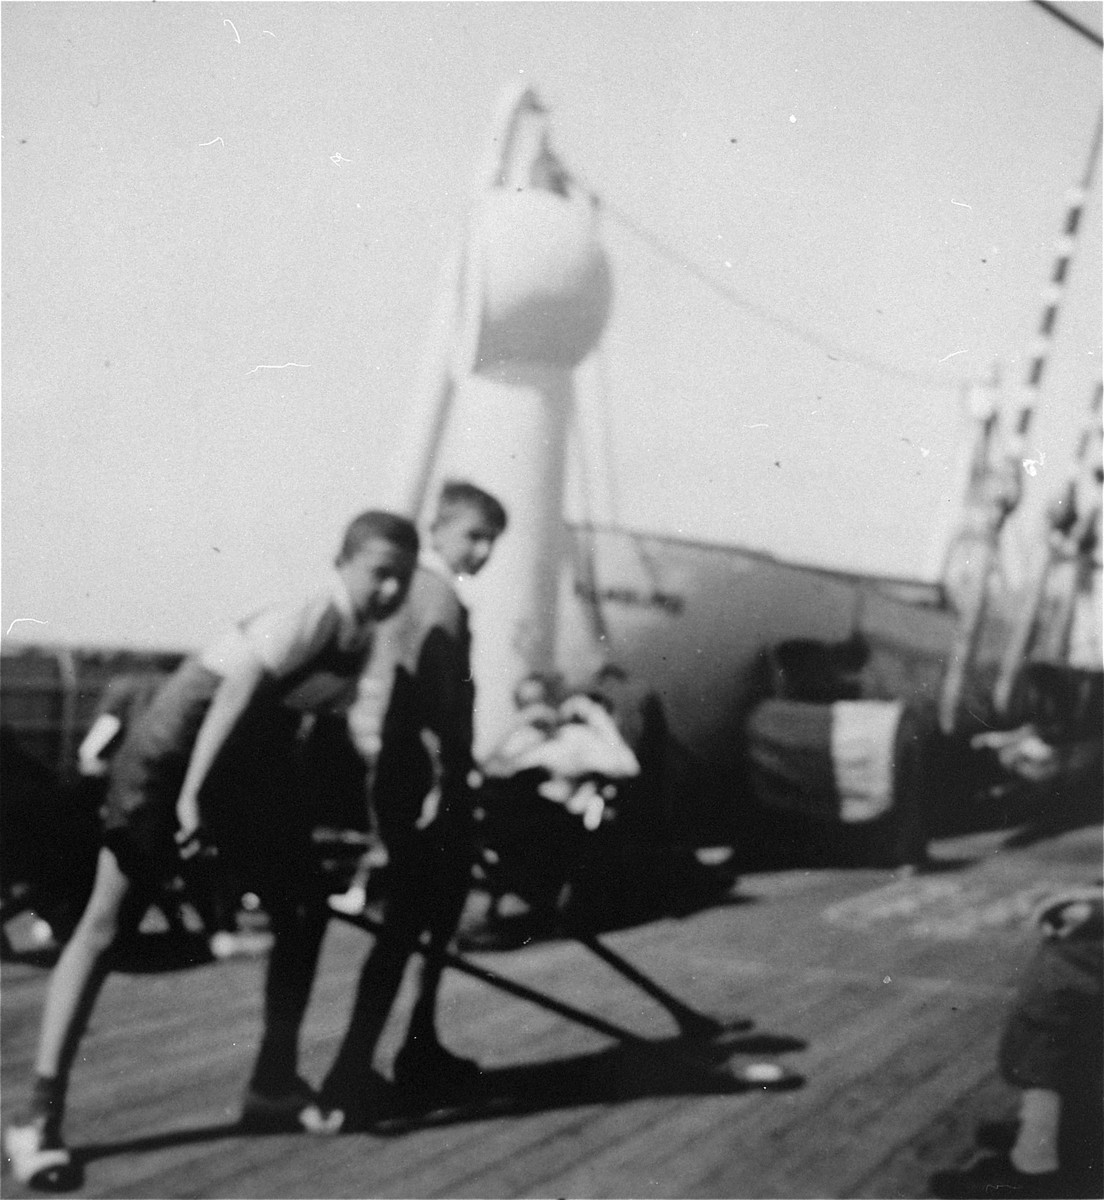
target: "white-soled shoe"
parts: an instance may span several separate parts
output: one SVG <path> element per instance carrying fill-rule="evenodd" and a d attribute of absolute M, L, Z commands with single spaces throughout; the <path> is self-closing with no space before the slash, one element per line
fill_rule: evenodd
<path fill-rule="evenodd" d="M 344 893 L 332 895 L 328 898 L 328 905 L 332 910 L 347 916 L 358 916 L 363 913 L 367 902 L 367 895 L 366 890 L 363 886 L 355 884 Z"/>
<path fill-rule="evenodd" d="M 324 1110 L 319 1104 L 311 1104 L 301 1111 L 299 1115 L 299 1120 L 302 1127 L 306 1132 L 316 1136 L 332 1136 L 340 1133 L 345 1123 L 346 1115 L 342 1109 L 334 1109 Z"/>
<path fill-rule="evenodd" d="M 82 1172 L 59 1137 L 48 1134 L 45 1119 L 9 1127 L 4 1132 L 3 1142 L 5 1151 L 11 1163 L 13 1174 L 18 1182 L 41 1190 L 54 1191 L 67 1191 L 78 1187 L 82 1180 Z"/>
<path fill-rule="evenodd" d="M 305 1081 L 295 1080 L 286 1090 L 274 1093 L 262 1091 L 251 1085 L 246 1089 L 239 1124 L 250 1132 L 295 1132 L 304 1131 L 314 1133 L 337 1132 L 340 1127 L 329 1129 L 329 1114 L 322 1112 L 314 1092 Z"/>

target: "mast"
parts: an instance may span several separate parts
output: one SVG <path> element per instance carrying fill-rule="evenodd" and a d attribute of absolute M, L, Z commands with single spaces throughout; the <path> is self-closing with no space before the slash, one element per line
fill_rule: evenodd
<path fill-rule="evenodd" d="M 1043 294 L 1043 308 L 1030 354 L 1023 392 L 1003 461 L 990 469 L 983 489 L 983 527 L 970 568 L 966 591 L 939 702 L 939 727 L 948 736 L 957 730 L 960 703 L 976 659 L 987 614 L 993 575 L 998 564 L 1001 538 L 1010 515 L 1017 509 L 1023 494 L 1022 468 L 1025 463 L 1028 433 L 1043 396 L 1042 385 L 1060 314 L 1060 303 L 1068 283 L 1086 198 L 1094 178 L 1101 148 L 1102 122 L 1098 116 L 1081 181 L 1067 193 L 1067 209 L 1050 276 Z M 1023 619 L 1012 636 L 994 698 L 999 712 L 1007 707 L 1015 669 L 1023 653 L 1014 648 L 1030 634 L 1035 619 L 1033 614 L 1027 621 L 1025 635 Z M 1025 600 L 1029 610 L 1042 599 L 1038 583 Z"/>
<path fill-rule="evenodd" d="M 1042 384 L 1060 313 L 1060 305 L 1069 277 L 1078 235 L 1081 228 L 1086 199 L 1094 177 L 1101 147 L 1102 117 L 1098 115 L 1087 159 L 1080 182 L 1067 193 L 1067 209 L 1048 284 L 1043 294 L 1044 305 L 1035 340 L 1032 346 L 1023 396 L 1014 429 L 1015 440 L 1008 450 L 1010 458 L 1022 458 L 1027 450 L 1027 436 L 1042 397 Z"/>

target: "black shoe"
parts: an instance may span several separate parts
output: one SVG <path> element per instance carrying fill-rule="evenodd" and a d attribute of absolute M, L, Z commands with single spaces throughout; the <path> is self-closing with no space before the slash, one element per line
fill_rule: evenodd
<path fill-rule="evenodd" d="M 943 1200 L 1054 1200 L 1064 1193 L 1059 1171 L 1040 1174 L 1026 1174 L 1016 1169 L 1006 1155 L 983 1157 L 966 1170 L 939 1172 L 932 1176 L 929 1184 L 932 1195 Z"/>
<path fill-rule="evenodd" d="M 375 1071 L 368 1069 L 355 1080 L 342 1080 L 332 1077 L 324 1083 L 319 1093 L 317 1104 L 319 1115 L 318 1127 L 309 1130 L 316 1133 L 327 1134 L 367 1129 L 392 1112 L 395 1106 L 393 1089 L 386 1079 Z"/>
<path fill-rule="evenodd" d="M 1003 1121 L 992 1121 L 980 1123 L 977 1128 L 975 1136 L 975 1143 L 978 1147 L 1007 1154 L 1015 1144 L 1018 1134 L 1019 1122 L 1016 1118 Z"/>
<path fill-rule="evenodd" d="M 483 1074 L 476 1061 L 455 1055 L 435 1041 L 423 1041 L 419 1039 L 406 1042 L 396 1057 L 393 1068 L 395 1088 L 405 1101 L 450 1099 L 467 1095 L 478 1087 Z"/>
<path fill-rule="evenodd" d="M 251 1132 L 316 1132 L 323 1118 L 314 1090 L 304 1081 L 297 1078 L 285 1087 L 277 1090 L 262 1089 L 255 1082 L 250 1084 L 244 1096 L 240 1118 L 242 1128 Z"/>

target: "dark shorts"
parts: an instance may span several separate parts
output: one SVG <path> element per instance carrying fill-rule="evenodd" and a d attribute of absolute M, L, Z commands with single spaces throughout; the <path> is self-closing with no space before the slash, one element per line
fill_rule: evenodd
<path fill-rule="evenodd" d="M 221 855 L 245 876 L 253 890 L 291 892 L 305 880 L 314 859 L 310 852 L 310 807 L 302 781 L 297 743 L 299 715 L 277 704 L 258 699 L 247 709 L 215 762 L 199 798 L 204 821 Z M 188 660 L 169 678 L 153 702 L 128 733 L 114 761 L 103 811 L 104 840 L 128 876 L 147 883 L 177 875 L 182 868 L 175 842 L 176 804 L 197 734 L 221 679 L 195 660 Z"/>
<path fill-rule="evenodd" d="M 196 736 L 221 678 L 192 659 L 187 661 L 167 680 L 154 699 L 127 732 L 114 760 L 102 813 L 106 845 L 113 850 L 122 868 L 131 878 L 150 874 L 157 876 L 176 871 L 177 858 L 174 837 L 177 826 L 175 808 Z"/>

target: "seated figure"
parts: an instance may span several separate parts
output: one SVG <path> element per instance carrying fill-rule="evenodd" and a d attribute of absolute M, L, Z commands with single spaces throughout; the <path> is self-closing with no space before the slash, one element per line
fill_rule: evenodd
<path fill-rule="evenodd" d="M 517 716 L 515 722 L 483 762 L 481 771 L 485 778 L 508 778 L 519 770 L 519 760 L 546 741 L 553 733 L 558 723 L 557 707 L 562 689 L 562 681 L 555 675 L 534 672 L 524 677 L 516 686 L 513 697 Z"/>
<path fill-rule="evenodd" d="M 998 1063 L 1003 1080 L 1018 1092 L 1018 1118 L 1008 1130 L 990 1127 L 1008 1147 L 980 1158 L 966 1169 L 937 1172 L 931 1179 L 931 1193 L 938 1197 L 1059 1197 L 1100 1195 L 1100 1140 L 1104 1059 L 1101 974 L 1104 927 L 1104 894 L 1099 883 L 1050 896 L 1038 906 L 1033 918 L 1043 937 L 1021 971 L 1016 997 L 1007 1015 L 999 1044 Z"/>
<path fill-rule="evenodd" d="M 584 827 L 594 831 L 602 822 L 607 802 L 617 781 L 633 778 L 640 774 L 640 764 L 618 730 L 608 707 L 592 695 L 573 693 L 558 702 L 557 680 L 534 674 L 523 679 L 514 697 L 519 711 L 518 721 L 491 755 L 482 769 L 486 778 L 509 778 L 528 771 L 543 771 L 547 776 L 536 785 L 538 794 L 563 806 L 571 813 L 582 816 Z"/>
<path fill-rule="evenodd" d="M 477 813 L 482 833 L 484 874 L 493 898 L 488 920 L 496 930 L 509 896 L 521 901 L 528 928 L 538 913 L 562 912 L 570 904 L 580 903 L 592 918 L 598 881 L 610 882 L 611 832 L 622 827 L 613 804 L 620 787 L 634 780 L 641 772 L 637 759 L 619 732 L 608 707 L 590 694 L 564 694 L 560 677 L 535 673 L 522 679 L 514 692 L 517 719 L 479 769 L 482 777 Z"/>

